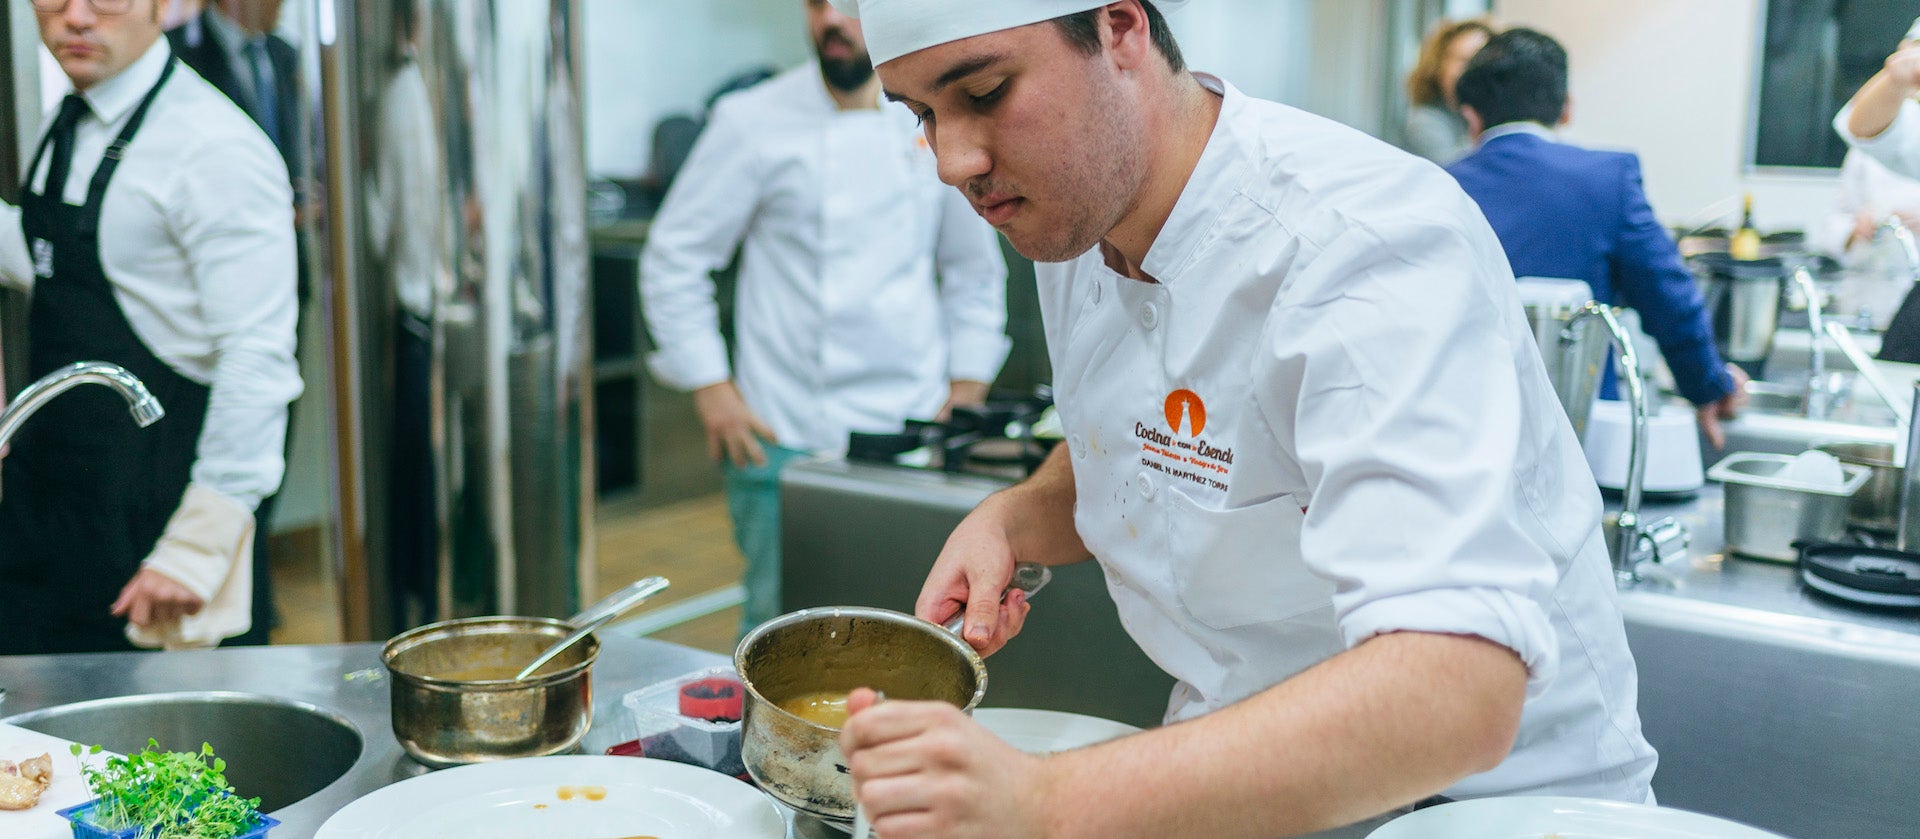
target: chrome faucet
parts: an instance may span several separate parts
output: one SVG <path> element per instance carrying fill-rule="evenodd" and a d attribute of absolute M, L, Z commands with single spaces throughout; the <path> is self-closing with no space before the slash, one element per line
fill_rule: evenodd
<path fill-rule="evenodd" d="M 1820 293 L 1810 273 L 1805 266 L 1795 267 L 1792 278 L 1806 296 L 1810 331 L 1810 367 L 1805 407 L 1805 414 L 1808 419 L 1823 420 L 1828 417 L 1837 394 L 1835 386 L 1828 381 L 1825 359 L 1825 339 L 1827 334 Z"/>
<path fill-rule="evenodd" d="M 1907 262 L 1910 273 L 1916 281 L 1920 281 L 1920 245 L 1916 245 L 1915 236 L 1898 214 L 1891 214 L 1879 224 L 1879 229 L 1890 233 L 1900 245 Z"/>
<path fill-rule="evenodd" d="M 164 416 L 164 408 L 138 378 L 120 366 L 103 362 L 92 361 L 73 363 L 54 371 L 24 389 L 0 416 L 0 447 L 4 447 L 17 430 L 28 418 L 56 396 L 80 384 L 91 383 L 105 385 L 117 391 L 127 402 L 134 421 L 140 427 L 150 426 Z"/>
<path fill-rule="evenodd" d="M 1609 307 L 1591 301 L 1562 326 L 1561 341 L 1569 345 L 1578 339 L 1577 327 L 1586 319 L 1597 318 L 1603 322 L 1619 350 L 1625 374 L 1620 377 L 1626 386 L 1632 422 L 1629 444 L 1629 466 L 1623 494 L 1623 506 L 1617 518 L 1614 543 L 1610 544 L 1616 583 L 1623 586 L 1640 580 L 1639 569 L 1644 562 L 1664 562 L 1683 554 L 1691 537 L 1683 524 L 1670 516 L 1649 524 L 1643 524 L 1640 517 L 1645 475 L 1649 409 L 1642 370 L 1632 341 Z"/>

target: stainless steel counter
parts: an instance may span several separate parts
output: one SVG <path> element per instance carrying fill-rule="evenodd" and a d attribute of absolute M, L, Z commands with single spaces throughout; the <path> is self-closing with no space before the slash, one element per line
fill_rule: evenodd
<path fill-rule="evenodd" d="M 380 643 L 238 648 L 199 651 L 0 657 L 0 687 L 6 690 L 0 713 L 9 717 L 38 709 L 105 697 L 180 692 L 228 691 L 269 696 L 309 704 L 350 724 L 358 733 L 363 747 L 344 775 L 312 796 L 271 813 L 283 823 L 273 834 L 278 839 L 309 839 L 334 812 L 369 791 L 429 771 L 405 755 L 390 729 L 389 686 L 379 660 Z M 603 649 L 593 671 L 594 723 L 580 749 L 592 755 L 624 739 L 620 701 L 630 690 L 727 661 L 723 656 L 677 645 L 602 633 Z M 289 759 L 299 759 L 302 743 L 285 743 Z"/>
<path fill-rule="evenodd" d="M 1622 592 L 1623 605 L 1631 617 L 1646 610 L 1671 610 L 1682 606 L 1666 598 L 1730 607 L 1726 610 L 1699 609 L 1704 613 L 1738 616 L 1737 609 L 1766 613 L 1774 624 L 1812 628 L 1803 621 L 1779 620 L 1785 618 L 1834 623 L 1817 634 L 1920 650 L 1920 611 L 1859 606 L 1809 590 L 1800 583 L 1797 567 L 1786 564 L 1726 555 L 1722 485 L 1711 482 L 1689 498 L 1649 500 L 1642 508 L 1643 520 L 1673 515 L 1687 525 L 1692 538 L 1686 564 L 1654 569 L 1647 580 Z M 1895 633 L 1906 637 L 1881 637 L 1880 631 Z M 1617 511 L 1618 502 L 1608 503 L 1609 512 Z"/>

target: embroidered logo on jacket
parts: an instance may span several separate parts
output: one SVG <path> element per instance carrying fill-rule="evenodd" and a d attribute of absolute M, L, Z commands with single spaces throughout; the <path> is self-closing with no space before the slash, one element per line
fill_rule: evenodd
<path fill-rule="evenodd" d="M 1140 465 L 1215 493 L 1224 492 L 1234 457 L 1231 447 L 1217 447 L 1201 437 L 1207 425 L 1207 411 L 1203 398 L 1189 389 L 1178 389 L 1168 395 L 1163 406 L 1167 431 L 1137 421 L 1134 431 L 1142 446 Z"/>

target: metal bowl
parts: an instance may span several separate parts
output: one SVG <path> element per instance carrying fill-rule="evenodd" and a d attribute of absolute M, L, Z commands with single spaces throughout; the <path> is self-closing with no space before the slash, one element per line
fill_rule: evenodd
<path fill-rule="evenodd" d="M 398 635 L 383 648 L 382 661 L 390 673 L 392 724 L 395 735 L 407 753 L 424 764 L 439 767 L 510 758 L 552 755 L 572 749 L 584 736 L 591 722 L 590 670 L 599 650 L 599 641 L 591 636 L 571 646 L 536 676 L 519 683 L 511 677 L 552 643 L 570 633 L 572 626 L 556 619 L 525 617 L 477 617 L 429 624 Z"/>
<path fill-rule="evenodd" d="M 842 821 L 853 819 L 855 805 L 850 774 L 838 744 L 839 730 L 803 719 L 780 708 L 779 703 L 813 692 L 847 692 L 863 686 L 879 690 L 889 699 L 946 701 L 970 713 L 984 697 L 988 674 L 979 654 L 956 634 L 913 616 L 874 607 L 825 607 L 785 614 L 757 627 L 742 640 L 735 653 L 735 667 L 748 689 L 742 728 L 742 759 L 749 773 L 764 790 L 795 809 L 823 819 Z"/>

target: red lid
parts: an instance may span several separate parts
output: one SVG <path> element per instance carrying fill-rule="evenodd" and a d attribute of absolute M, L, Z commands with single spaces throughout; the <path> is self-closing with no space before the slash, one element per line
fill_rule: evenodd
<path fill-rule="evenodd" d="M 744 687 L 738 679 L 724 677 L 714 677 L 688 683 L 681 688 L 678 701 L 680 713 L 684 716 L 718 722 L 738 721 L 742 718 Z"/>

